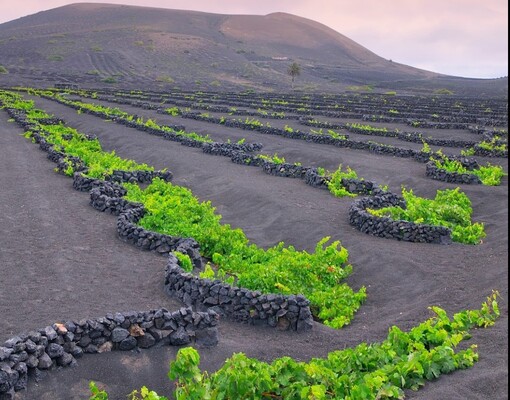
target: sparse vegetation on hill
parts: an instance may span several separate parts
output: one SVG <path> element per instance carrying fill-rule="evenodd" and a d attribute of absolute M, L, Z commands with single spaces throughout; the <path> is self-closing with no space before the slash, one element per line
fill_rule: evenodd
<path fill-rule="evenodd" d="M 439 88 L 459 94 L 480 89 L 485 93 L 507 94 L 509 90 L 504 80 L 476 80 L 453 78 L 388 61 L 322 24 L 288 14 L 256 16 L 219 15 L 163 9 L 154 14 L 151 8 L 115 5 L 103 8 L 99 6 L 82 7 L 74 4 L 25 17 L 22 21 L 11 21 L 8 25 L 0 24 L 0 37 L 14 38 L 24 37 L 23 41 L 11 39 L 3 43 L 2 62 L 6 65 L 16 65 L 24 58 L 24 71 L 17 81 L 26 84 L 41 83 L 40 76 L 29 68 L 46 70 L 44 78 L 53 83 L 64 78 L 92 85 L 99 81 L 83 79 L 89 69 L 96 69 L 106 76 L 119 72 L 131 75 L 118 86 L 157 89 L 162 85 L 157 76 L 170 76 L 184 88 L 195 88 L 200 81 L 205 88 L 215 88 L 215 82 L 220 82 L 223 90 L 244 90 L 248 87 L 261 91 L 287 90 L 289 86 L 282 75 L 287 73 L 289 59 L 302 69 L 303 83 L 299 90 L 323 92 L 338 92 L 346 89 L 357 92 L 398 90 L 399 93 L 416 89 L 430 93 Z M 36 57 L 25 57 L 26 52 L 36 48 L 47 49 L 42 53 L 48 62 Z M 262 41 L 252 32 L 263 32 L 267 40 Z M 291 75 L 292 85 L 298 75 L 295 68 Z M 82 62 L 83 54 L 90 55 L 90 62 Z M 150 32 L 145 28 L 150 19 Z M 60 33 L 48 35 L 52 31 Z M 18 75 L 17 70 L 10 73 Z"/>

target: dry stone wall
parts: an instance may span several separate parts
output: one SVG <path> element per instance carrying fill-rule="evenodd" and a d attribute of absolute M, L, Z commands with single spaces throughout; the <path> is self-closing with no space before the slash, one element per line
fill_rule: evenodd
<path fill-rule="evenodd" d="M 198 313 L 189 308 L 184 307 L 172 312 L 164 308 L 142 312 L 135 311 L 110 313 L 103 317 L 76 321 L 72 320 L 55 323 L 46 327 L 20 334 L 9 339 L 0 347 L 0 399 L 14 399 L 14 392 L 26 389 L 29 377 L 41 378 L 45 371 L 76 365 L 76 359 L 87 353 L 93 354 L 116 350 L 130 351 L 138 348 L 144 349 L 159 345 L 168 345 L 179 346 L 193 343 L 199 346 L 212 346 L 218 343 L 217 325 L 219 317 L 213 309 Z"/>

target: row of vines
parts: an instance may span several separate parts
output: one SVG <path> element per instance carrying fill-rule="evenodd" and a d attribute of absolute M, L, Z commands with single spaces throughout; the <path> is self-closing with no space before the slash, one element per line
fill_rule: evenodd
<path fill-rule="evenodd" d="M 332 352 L 325 358 L 302 362 L 285 357 L 266 363 L 235 353 L 219 370 L 211 374 L 199 369 L 200 356 L 194 348 L 182 348 L 171 365 L 168 376 L 175 384 L 174 398 L 179 399 L 365 399 L 404 398 L 404 389 L 417 390 L 428 381 L 455 370 L 469 368 L 478 358 L 475 345 L 457 347 L 468 338 L 470 329 L 492 326 L 499 315 L 497 292 L 493 292 L 478 310 L 467 310 L 450 317 L 440 307 L 430 307 L 433 317 L 407 332 L 392 326 L 385 341 Z M 139 224 L 146 229 L 165 234 L 194 238 L 200 245 L 201 253 L 210 263 L 202 273 L 203 278 L 223 280 L 231 284 L 267 293 L 304 294 L 310 301 L 315 317 L 332 328 L 341 328 L 349 323 L 367 296 L 365 287 L 355 291 L 344 282 L 352 272 L 347 249 L 326 237 L 317 243 L 314 252 L 299 251 L 282 243 L 266 250 L 249 241 L 243 231 L 222 223 L 221 217 L 209 201 L 200 202 L 190 190 L 156 178 L 146 188 L 134 183 L 123 184 L 127 191 L 126 199 L 143 204 L 147 212 Z M 68 158 L 67 167 L 62 172 L 69 176 L 81 173 L 76 160 L 86 166 L 86 176 L 105 180 L 117 170 L 134 171 L 155 171 L 151 166 L 120 158 L 113 152 L 104 152 L 98 139 L 79 132 L 35 106 L 33 102 L 12 91 L 0 91 L 1 107 L 24 115 L 30 127 L 24 134 L 29 140 L 36 133 Z M 438 192 L 434 200 L 415 197 L 412 190 L 403 188 L 402 193 L 408 207 L 370 210 L 374 215 L 450 227 L 457 242 L 477 244 L 485 236 L 483 223 L 471 223 L 472 208 L 468 197 L 457 189 Z M 163 130 L 204 143 L 212 142 L 209 137 L 160 125 L 156 121 L 140 119 L 121 110 L 79 101 L 79 107 L 114 118 L 124 118 L 137 124 Z M 346 173 L 340 166 L 337 172 L 318 171 L 324 176 L 329 176 L 329 190 L 338 197 L 346 196 L 340 183 L 343 178 L 357 178 L 356 172 L 348 168 Z M 167 399 L 144 387 L 139 391 L 132 392 L 132 399 Z M 107 399 L 109 395 L 91 382 L 92 400 Z M 482 172 L 486 184 L 500 181 L 503 174 L 495 177 Z M 458 168 L 439 158 L 435 161 L 448 168 Z M 46 92 L 46 96 L 57 96 L 52 92 Z"/>

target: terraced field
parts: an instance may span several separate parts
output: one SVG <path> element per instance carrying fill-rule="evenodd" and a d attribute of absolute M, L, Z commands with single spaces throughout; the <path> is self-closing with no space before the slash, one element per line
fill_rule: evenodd
<path fill-rule="evenodd" d="M 0 112 L 2 165 L 1 173 L 2 273 L 0 296 L 0 341 L 57 322 L 95 318 L 120 311 L 159 309 L 175 310 L 183 305 L 178 298 L 201 310 L 211 306 L 220 314 L 217 346 L 198 346 L 202 369 L 214 372 L 236 351 L 267 362 L 286 355 L 302 362 L 363 343 L 382 342 L 394 324 L 406 332 L 431 316 L 430 306 L 439 306 L 450 314 L 467 309 L 476 309 L 497 289 L 501 316 L 492 328 L 473 330 L 467 345 L 478 344 L 479 359 L 472 368 L 442 376 L 415 392 L 403 385 L 406 399 L 458 399 L 507 398 L 508 355 L 508 171 L 506 99 L 465 98 L 450 96 L 422 97 L 379 95 L 306 96 L 209 93 L 161 93 L 108 91 L 20 92 L 23 98 L 57 119 L 41 122 L 43 139 L 48 125 L 59 121 L 98 141 L 105 152 L 172 173 L 172 184 L 191 190 L 200 201 L 210 201 L 224 223 L 242 230 L 249 241 L 265 251 L 281 242 L 313 255 L 319 240 L 327 236 L 348 251 L 348 262 L 329 266 L 353 271 L 335 280 L 333 286 L 347 285 L 355 293 L 367 293 L 360 305 L 352 299 L 352 317 L 337 326 L 319 312 L 327 307 L 318 298 L 331 289 L 321 286 L 328 275 L 313 275 L 318 281 L 297 294 L 284 279 L 268 291 L 286 296 L 303 293 L 310 301 L 313 318 L 293 320 L 288 309 L 272 318 L 258 312 L 238 313 L 220 303 L 192 301 L 179 290 L 166 294 L 164 286 L 168 251 L 145 251 L 117 238 L 116 217 L 89 207 L 90 195 L 73 189 L 73 179 L 52 171 L 55 166 L 39 148 L 21 135 L 34 126 L 22 128 L 18 114 Z M 90 379 L 107 389 L 112 398 L 121 398 L 144 384 L 161 394 L 169 395 L 174 387 L 166 376 L 169 362 L 176 358 L 177 348 L 170 346 L 139 350 L 138 346 L 129 352 L 104 352 L 79 358 L 77 367 L 29 373 L 28 388 L 15 394 L 20 398 L 87 398 Z M 422 221 L 404 228 L 415 233 L 384 233 L 388 238 L 378 237 L 376 217 L 356 226 L 352 208 L 360 199 L 402 194 L 402 187 L 424 198 L 433 198 L 437 192 L 458 189 L 471 201 L 471 223 L 483 223 L 485 236 L 475 240 L 476 244 L 463 244 L 443 231 L 440 245 L 425 233 Z M 497 185 L 455 182 L 448 171 L 430 177 L 428 164 L 444 158 L 471 166 L 500 166 L 503 174 Z M 330 187 L 339 164 L 356 172 L 357 179 L 339 181 L 344 197 L 336 197 Z M 206 254 L 209 241 L 196 238 L 204 258 L 196 261 L 195 275 L 208 260 L 221 267 L 221 257 Z M 79 163 L 53 155 L 65 164 L 57 164 L 61 172 L 78 172 Z M 225 263 L 227 272 L 242 283 L 243 273 Z"/>

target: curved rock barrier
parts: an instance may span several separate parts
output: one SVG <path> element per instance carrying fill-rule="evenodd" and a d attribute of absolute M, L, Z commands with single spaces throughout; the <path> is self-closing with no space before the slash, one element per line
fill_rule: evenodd
<path fill-rule="evenodd" d="M 313 187 L 323 189 L 329 190 L 328 186 L 329 180 L 326 176 L 320 175 L 317 168 L 312 167 L 307 170 L 304 177 L 305 183 Z"/>
<path fill-rule="evenodd" d="M 233 151 L 231 158 L 232 162 L 243 165 L 260 166 L 265 173 L 275 176 L 282 177 L 303 179 L 305 183 L 313 187 L 323 189 L 329 189 L 328 184 L 330 177 L 320 176 L 316 167 L 307 167 L 299 165 L 287 163 L 276 163 L 256 155 L 251 155 L 241 151 Z M 362 179 L 350 179 L 342 178 L 342 186 L 350 193 L 361 195 L 372 195 L 384 193 L 384 190 L 380 189 L 375 182 Z"/>
<path fill-rule="evenodd" d="M 406 124 L 415 127 L 427 128 L 438 129 L 468 129 L 468 123 L 460 122 L 440 122 L 430 121 L 423 119 L 406 118 L 405 121 Z"/>
<path fill-rule="evenodd" d="M 483 184 L 479 177 L 473 174 L 467 173 L 461 173 L 448 171 L 445 169 L 437 167 L 434 161 L 429 161 L 426 165 L 426 176 L 432 179 L 446 182 L 450 183 L 461 184 Z"/>
<path fill-rule="evenodd" d="M 230 143 L 215 142 L 211 143 L 204 143 L 202 147 L 202 151 L 207 154 L 218 155 L 230 157 L 236 152 L 247 152 L 249 153 L 261 150 L 263 147 L 262 143 L 250 143 L 246 144 Z"/>
<path fill-rule="evenodd" d="M 255 155 L 249 154 L 243 151 L 233 151 L 231 155 L 231 161 L 234 163 L 242 165 L 259 166 L 261 166 L 263 161 L 259 156 Z"/>
<path fill-rule="evenodd" d="M 362 232 L 375 236 L 403 241 L 427 243 L 446 244 L 452 243 L 451 230 L 445 227 L 421 224 L 399 220 L 394 220 L 388 217 L 380 217 L 370 214 L 366 208 L 376 209 L 393 206 L 406 207 L 405 201 L 399 196 L 389 192 L 380 195 L 369 197 L 364 197 L 353 202 L 349 210 L 349 220 L 350 224 Z"/>
<path fill-rule="evenodd" d="M 298 165 L 287 163 L 276 163 L 263 159 L 261 163 L 262 170 L 267 174 L 275 176 L 283 177 L 296 178 L 304 179 L 306 173 L 309 168 Z"/>
<path fill-rule="evenodd" d="M 125 193 L 125 189 L 109 182 L 104 182 L 104 186 L 96 187 L 90 191 L 91 205 L 101 211 L 105 211 L 118 215 L 117 224 L 117 230 L 121 239 L 145 250 L 155 251 L 161 254 L 168 254 L 169 259 L 165 272 L 165 286 L 169 294 L 174 295 L 188 305 L 203 310 L 210 308 L 237 321 L 249 322 L 255 324 L 265 324 L 285 330 L 305 331 L 312 328 L 313 319 L 308 300 L 302 295 L 290 296 L 275 294 L 263 294 L 259 292 L 233 286 L 218 280 L 203 279 L 185 271 L 180 267 L 178 259 L 171 253 L 175 251 L 188 255 L 193 263 L 193 267 L 198 270 L 202 268 L 202 259 L 200 255 L 198 242 L 191 238 L 175 237 L 145 230 L 135 224 L 145 213 L 143 205 L 129 202 L 122 198 Z"/>
<path fill-rule="evenodd" d="M 340 140 L 335 143 L 336 146 L 348 148 L 358 150 L 366 150 L 373 153 L 382 155 L 386 155 L 404 158 L 415 158 L 416 154 L 421 152 L 411 149 L 405 149 L 390 145 L 385 145 L 372 142 L 367 142 L 357 141 L 346 139 L 348 140 Z"/>
<path fill-rule="evenodd" d="M 343 178 L 341 182 L 343 187 L 350 193 L 361 195 L 378 195 L 386 192 L 378 186 L 375 182 L 362 179 L 349 179 Z M 318 169 L 313 167 L 307 170 L 304 177 L 305 183 L 313 187 L 329 190 L 328 185 L 330 181 L 330 177 L 321 175 L 318 173 Z"/>
<path fill-rule="evenodd" d="M 363 135 L 386 137 L 392 137 L 403 141 L 415 143 L 425 143 L 437 146 L 457 148 L 467 148 L 472 147 L 478 142 L 474 141 L 447 139 L 424 137 L 422 133 L 418 132 L 404 132 L 379 129 L 365 129 L 347 124 L 344 125 L 339 127 L 347 130 L 352 133 Z"/>
<path fill-rule="evenodd" d="M 306 331 L 313 328 L 313 317 L 309 306 L 311 302 L 301 295 L 263 294 L 259 291 L 254 291 L 249 289 L 232 286 L 219 280 L 202 279 L 190 273 L 186 273 L 180 266 L 177 257 L 170 253 L 165 273 L 165 288 L 169 294 L 178 298 L 186 305 L 195 307 L 200 310 L 212 309 L 221 315 L 225 315 L 236 321 L 250 323 L 256 325 L 267 325 L 282 330 L 293 330 L 299 332 Z"/>
<path fill-rule="evenodd" d="M 230 127 L 256 131 L 263 134 L 279 135 L 287 138 L 298 139 L 320 144 L 326 144 L 356 150 L 366 150 L 376 154 L 407 158 L 412 158 L 420 162 L 427 162 L 428 158 L 423 156 L 424 152 L 371 142 L 364 142 L 349 139 L 347 135 L 343 138 L 332 137 L 328 134 L 318 134 L 308 133 L 297 130 L 289 130 L 248 123 L 238 120 L 223 119 L 211 116 L 205 116 L 197 112 L 182 112 L 179 117 L 214 123 Z M 214 145 L 211 147 L 209 143 L 162 130 L 140 124 L 133 120 L 109 116 L 105 113 L 81 108 L 79 105 L 50 96 L 40 95 L 46 98 L 93 115 L 104 118 L 112 118 L 113 121 L 172 141 L 176 141 L 190 147 L 206 148 L 204 152 L 210 154 L 223 155 L 232 157 L 235 147 L 231 150 Z M 358 133 L 397 137 L 402 140 L 410 142 L 420 142 L 424 141 L 429 144 L 450 147 L 474 148 L 475 155 L 491 157 L 507 157 L 509 152 L 489 151 L 479 147 L 476 142 L 445 139 L 423 138 L 421 134 L 414 132 L 402 132 L 398 133 L 392 132 L 372 133 L 368 131 L 359 130 Z M 139 102 L 119 99 L 114 102 L 142 107 Z M 165 113 L 164 109 L 159 106 L 151 105 L 150 109 L 154 109 L 159 113 Z M 236 156 L 236 163 L 243 164 L 240 159 Z M 438 128 L 439 124 L 433 123 L 434 127 Z M 175 130 L 183 126 L 173 126 Z M 248 147 L 241 151 L 250 151 Z M 254 143 L 255 149 L 260 144 Z M 386 117 L 392 120 L 399 118 Z M 366 115 L 364 120 L 370 120 Z M 253 164 L 249 161 L 245 164 Z M 441 128 L 446 129 L 443 125 Z"/>
<path fill-rule="evenodd" d="M 155 232 L 148 231 L 138 226 L 137 223 L 145 214 L 145 210 L 143 205 L 139 203 L 129 202 L 122 197 L 128 192 L 123 187 L 110 182 L 102 181 L 90 190 L 90 203 L 93 208 L 99 211 L 113 214 L 118 216 L 117 221 L 117 231 L 120 239 L 135 246 L 147 251 L 153 251 L 163 255 L 167 255 L 171 252 L 178 251 L 189 256 L 195 268 L 202 268 L 202 259 L 199 250 L 199 244 L 193 239 L 167 235 Z"/>
<path fill-rule="evenodd" d="M 234 104 L 231 106 L 207 104 L 187 101 L 176 101 L 169 104 L 175 104 L 176 106 L 208 111 L 210 112 L 223 113 L 230 115 L 247 116 L 271 119 L 292 120 L 300 119 L 300 116 L 294 115 L 286 115 L 282 113 L 259 111 L 252 111 L 235 107 Z M 164 112 L 158 104 L 158 112 Z M 116 101 L 116 99 L 110 97 L 108 101 Z"/>
<path fill-rule="evenodd" d="M 254 131 L 264 134 L 278 135 L 286 138 L 302 140 L 318 143 L 329 143 L 327 144 L 335 143 L 337 139 L 327 134 L 314 134 L 296 130 L 289 130 L 272 127 L 259 124 L 255 124 L 233 119 L 226 119 L 210 116 L 204 116 L 200 113 L 196 112 L 185 112 L 180 115 L 183 119 L 184 118 L 213 123 L 229 127 Z"/>
<path fill-rule="evenodd" d="M 484 148 L 477 144 L 473 147 L 474 151 L 474 155 L 479 156 L 485 157 L 489 157 L 508 158 L 508 150 L 491 150 Z"/>
<path fill-rule="evenodd" d="M 155 178 L 160 178 L 168 182 L 173 179 L 173 174 L 169 171 L 143 171 L 145 170 L 130 171 L 114 170 L 112 174 L 105 177 L 105 180 L 100 180 L 102 179 L 88 177 L 84 175 L 87 171 L 87 169 L 73 173 L 73 189 L 84 192 L 88 192 L 94 188 L 104 185 L 105 181 L 117 183 L 127 182 L 132 183 L 150 183 Z M 120 185 L 119 188 L 123 188 Z"/>
<path fill-rule="evenodd" d="M 171 312 L 164 308 L 142 312 L 133 311 L 112 313 L 100 318 L 60 322 L 15 336 L 7 340 L 0 348 L 0 399 L 14 399 L 14 392 L 26 389 L 29 377 L 40 378 L 44 371 L 77 365 L 76 359 L 86 353 L 93 354 L 116 350 L 130 351 L 138 348 L 144 349 L 159 345 L 179 346 L 194 343 L 200 346 L 212 346 L 217 344 L 218 340 L 217 326 L 219 315 L 212 310 L 201 312 L 195 312 L 190 308 L 184 308 Z"/>
<path fill-rule="evenodd" d="M 116 171 L 106 180 L 95 179 L 84 175 L 87 170 L 83 166 L 83 172 L 76 172 L 73 176 L 73 187 L 80 191 L 89 191 L 90 197 L 90 204 L 97 210 L 117 215 L 117 232 L 121 239 L 142 249 L 168 255 L 172 261 L 175 257 L 171 253 L 175 251 L 188 255 L 196 269 L 201 269 L 203 265 L 199 245 L 194 239 L 172 236 L 149 231 L 136 224 L 144 216 L 145 210 L 142 204 L 127 201 L 123 197 L 126 193 L 126 189 L 117 183 L 125 181 L 150 182 L 156 175 L 170 181 L 172 174 L 167 171 L 136 171 L 132 172 Z M 263 295 L 256 291 L 225 285 L 221 294 L 228 287 L 229 293 L 235 293 L 230 302 L 219 301 L 215 304 L 211 300 L 214 290 L 213 286 L 205 298 L 190 293 L 193 304 L 202 308 L 209 308 L 213 305 L 224 314 L 232 317 L 236 320 L 267 324 L 271 326 L 276 326 L 280 329 L 288 329 L 302 331 L 312 327 L 313 320 L 309 305 L 309 301 L 301 295 L 293 296 L 276 295 L 271 294 Z M 51 159 L 56 162 L 70 159 L 65 154 L 54 150 L 52 145 L 46 142 L 42 135 L 36 134 L 33 140 L 39 142 L 41 148 L 49 153 Z M 226 148 L 234 153 L 241 153 L 248 154 L 244 150 L 251 150 L 259 145 L 230 145 Z M 179 266 L 179 274 L 175 274 L 175 268 L 171 282 L 177 285 L 181 278 L 177 275 L 182 274 L 182 279 L 187 280 L 194 275 L 185 273 Z M 242 308 L 237 302 L 237 297 L 242 297 L 238 293 L 249 299 L 249 306 Z M 210 281 L 194 277 L 202 288 L 202 294 Z M 83 165 L 81 160 L 77 157 L 73 158 L 75 165 Z M 179 287 L 174 287 L 169 292 L 183 293 Z M 243 307 L 246 300 L 240 300 Z M 219 148 L 226 149 L 221 143 Z M 188 302 L 187 296 L 182 298 Z M 219 280 L 211 286 L 217 285 Z M 275 311 L 269 311 L 268 307 Z"/>

